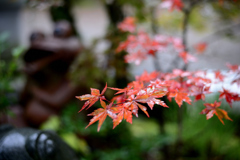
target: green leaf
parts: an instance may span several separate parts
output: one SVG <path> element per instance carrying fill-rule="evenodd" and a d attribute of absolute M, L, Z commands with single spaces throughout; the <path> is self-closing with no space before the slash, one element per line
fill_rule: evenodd
<path fill-rule="evenodd" d="M 17 47 L 12 50 L 12 56 L 15 58 L 17 58 L 24 52 L 25 48 L 20 46 Z"/>
<path fill-rule="evenodd" d="M 89 154 L 90 152 L 87 142 L 83 139 L 78 138 L 74 133 L 65 133 L 60 135 L 66 143 L 74 149 L 74 150 L 82 152 L 84 154 Z"/>
<path fill-rule="evenodd" d="M 60 127 L 60 118 L 57 116 L 51 116 L 48 120 L 41 125 L 40 129 L 47 130 L 52 130 L 57 131 Z"/>

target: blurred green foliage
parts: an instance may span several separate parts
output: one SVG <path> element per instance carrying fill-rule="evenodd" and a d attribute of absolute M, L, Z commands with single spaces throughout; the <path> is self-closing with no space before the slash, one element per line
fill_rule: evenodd
<path fill-rule="evenodd" d="M 240 9 L 240 2 L 238 1 L 225 1 L 224 3 L 220 4 L 216 2 L 211 4 L 213 5 L 212 6 L 214 10 L 219 16 L 220 19 L 224 22 L 229 22 L 234 21 L 239 19 Z"/>
<path fill-rule="evenodd" d="M 107 74 L 106 70 L 101 69 L 98 65 L 98 62 L 97 57 L 96 57 L 91 49 L 84 49 L 75 60 L 71 67 L 71 69 L 69 73 L 69 75 L 71 79 L 75 84 L 80 85 L 85 88 L 99 88 L 104 85 L 105 82 L 109 82 L 111 85 L 111 79 Z"/>
<path fill-rule="evenodd" d="M 14 47 L 12 48 L 8 40 L 9 34 L 6 32 L 0 34 L 0 111 L 1 111 L 5 110 L 7 106 L 16 102 L 17 98 L 14 94 L 15 92 L 11 84 L 20 74 L 19 73 L 19 62 L 20 57 L 24 50 L 24 48 L 19 46 L 18 47 Z"/>

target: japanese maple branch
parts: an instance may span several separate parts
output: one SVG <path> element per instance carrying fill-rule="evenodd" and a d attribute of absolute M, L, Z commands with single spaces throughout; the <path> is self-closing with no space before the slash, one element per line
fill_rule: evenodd
<path fill-rule="evenodd" d="M 182 38 L 182 43 L 184 47 L 184 52 L 187 52 L 188 51 L 187 40 L 188 22 L 189 24 L 190 11 L 192 10 L 188 9 L 183 9 L 183 15 L 184 13 L 183 21 Z M 183 122 L 183 113 L 184 109 L 183 107 L 185 106 L 182 106 L 182 107 L 178 109 L 178 113 L 177 116 L 178 120 L 177 123 L 178 129 L 177 146 L 177 155 L 180 155 L 181 154 L 181 150 L 179 145 L 181 145 L 182 141 Z M 186 64 L 185 62 L 182 70 L 186 71 L 188 66 L 187 62 Z"/>
<path fill-rule="evenodd" d="M 151 17 L 151 29 L 153 34 L 156 35 L 158 31 L 158 28 L 156 24 L 156 20 L 155 13 L 156 7 L 151 7 L 150 15 Z M 160 71 L 161 69 L 158 59 L 158 58 L 155 54 L 153 58 L 153 59 L 155 70 Z"/>
<path fill-rule="evenodd" d="M 184 52 L 187 52 L 188 51 L 187 42 L 187 35 L 188 27 L 189 19 L 191 11 L 190 9 L 183 9 L 182 11 L 184 15 L 183 20 L 182 34 L 182 38 L 181 38 L 184 49 Z M 179 61 L 180 57 L 178 56 L 172 61 L 172 65 L 170 66 L 175 65 L 177 67 L 178 67 L 177 65 Z M 188 64 L 184 63 L 184 67 L 183 65 L 182 70 L 186 71 L 188 66 Z"/>
<path fill-rule="evenodd" d="M 183 23 L 182 38 L 182 43 L 184 47 L 184 52 L 188 52 L 188 48 L 187 44 L 188 46 L 187 37 L 188 26 L 190 14 L 190 10 L 186 10 L 188 9 L 184 10 L 183 9 L 184 16 Z M 186 71 L 188 66 L 188 63 L 184 63 L 184 65 L 182 69 L 182 70 Z"/>

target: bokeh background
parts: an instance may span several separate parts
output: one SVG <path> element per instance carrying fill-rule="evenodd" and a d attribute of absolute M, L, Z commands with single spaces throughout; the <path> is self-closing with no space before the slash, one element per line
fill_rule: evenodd
<path fill-rule="evenodd" d="M 170 108 L 162 108 L 156 105 L 154 110 L 149 110 L 150 118 L 142 114 L 137 118 L 133 118 L 133 124 L 129 124 L 124 121 L 112 131 L 111 118 L 107 119 L 102 126 L 101 131 L 97 133 L 97 123 L 85 129 L 90 119 L 87 115 L 92 109 L 78 113 L 84 103 L 76 100 L 75 96 L 89 93 L 91 88 L 97 88 L 102 90 L 106 83 L 112 87 L 124 88 L 135 76 L 140 75 L 145 71 L 155 71 L 154 58 L 150 57 L 138 65 L 124 63 L 123 57 L 125 53 L 115 54 L 115 50 L 120 42 L 128 36 L 118 30 L 117 26 L 125 17 L 132 16 L 136 17 L 139 27 L 151 34 L 157 33 L 170 36 L 181 37 L 182 33 L 183 14 L 177 10 L 171 11 L 161 5 L 161 0 L 40 0 L 0 0 L 0 107 L 1 111 L 0 120 L 1 124 L 9 123 L 17 127 L 30 127 L 42 130 L 53 130 L 75 150 L 81 160 L 131 160 L 188 159 L 210 159 L 219 160 L 240 158 L 240 115 L 239 103 L 234 103 L 232 110 L 225 101 L 221 107 L 227 110 L 233 121 L 226 121 L 224 126 L 216 116 L 207 121 L 205 115 L 199 114 L 204 107 L 201 101 L 197 102 L 190 106 L 184 105 L 182 126 L 179 126 L 178 107 L 175 102 L 167 102 Z M 226 62 L 233 64 L 240 64 L 240 2 L 226 1 L 222 2 L 213 0 L 203 1 L 192 9 L 188 24 L 187 37 L 189 50 L 194 52 L 194 45 L 203 41 L 208 45 L 203 54 L 197 55 L 198 61 L 189 64 L 187 70 L 193 71 L 201 69 L 208 70 L 210 78 L 212 71 L 220 70 L 224 73 L 227 69 Z M 169 52 L 157 55 L 157 62 L 161 67 L 161 71 L 166 72 L 174 69 L 172 61 L 177 56 Z M 219 97 L 217 92 L 223 86 L 233 91 L 240 91 L 239 87 L 231 85 L 229 80 L 215 85 L 211 89 L 217 93 L 207 96 L 207 102 L 214 102 Z M 177 143 L 179 135 L 179 129 L 182 130 L 181 143 Z M 107 91 L 106 95 L 110 100 L 114 93 Z M 63 20 L 70 22 L 68 23 L 58 24 Z M 156 31 L 151 30 L 154 24 Z M 101 106 L 96 104 L 93 109 Z"/>

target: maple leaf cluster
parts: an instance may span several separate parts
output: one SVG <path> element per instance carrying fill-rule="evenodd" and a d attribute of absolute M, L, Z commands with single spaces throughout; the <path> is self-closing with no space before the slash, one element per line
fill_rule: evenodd
<path fill-rule="evenodd" d="M 190 104 L 192 103 L 191 97 L 194 97 L 194 101 L 202 100 L 205 101 L 205 96 L 210 93 L 210 88 L 212 81 L 208 78 L 206 78 L 206 72 L 202 71 L 189 72 L 178 69 L 174 69 L 172 73 L 167 73 L 155 72 L 149 73 L 145 71 L 142 75 L 136 76 L 136 80 L 128 84 L 126 88 L 121 89 L 119 88 L 107 87 L 107 84 L 101 93 L 98 89 L 91 88 L 91 94 L 88 94 L 80 96 L 75 97 L 82 101 L 87 100 L 79 112 L 90 107 L 99 100 L 102 107 L 87 115 L 93 117 L 87 127 L 98 121 L 98 132 L 107 116 L 113 119 L 113 129 L 124 120 L 131 124 L 133 115 L 138 117 L 138 111 L 141 110 L 149 117 L 146 105 L 152 110 L 156 104 L 167 108 L 169 107 L 159 98 L 166 96 L 170 102 L 174 97 L 174 99 L 180 108 L 183 104 L 183 102 Z M 204 103 L 205 109 L 202 110 L 201 114 L 206 114 L 207 119 L 211 118 L 215 114 L 224 125 L 223 119 L 232 120 L 228 116 L 227 112 L 223 109 L 219 109 L 221 102 L 217 102 L 211 103 Z M 219 96 L 219 100 L 224 99 L 232 106 L 232 102 L 240 100 L 240 95 L 223 88 L 223 91 L 221 91 Z M 107 100 L 103 95 L 107 88 L 112 90 L 117 91 L 111 101 Z M 219 75 L 218 71 L 215 72 Z"/>
<path fill-rule="evenodd" d="M 222 123 L 224 124 L 223 120 L 222 119 L 224 118 L 232 121 L 232 119 L 228 117 L 228 115 L 226 111 L 222 109 L 217 108 L 220 107 L 221 103 L 216 101 L 213 103 L 205 103 L 206 108 L 202 110 L 201 114 L 206 114 L 206 118 L 208 119 L 212 117 L 215 114 Z M 228 90 L 223 87 L 222 86 L 222 91 L 219 91 L 220 95 L 218 100 L 220 100 L 225 99 L 226 101 L 232 109 L 232 103 L 235 101 L 240 101 L 240 95 L 239 93 L 235 93 Z M 239 81 L 240 77 L 240 65 L 232 65 L 228 63 L 227 64 L 227 65 L 230 70 L 227 74 L 231 74 L 236 75 L 235 79 L 231 82 L 231 84 L 237 83 L 239 88 L 240 87 L 240 83 L 238 83 L 237 82 Z M 214 72 L 215 78 L 215 83 L 222 82 L 224 82 L 225 78 L 226 78 L 230 75 L 225 75 L 220 72 L 222 71 L 218 71 L 218 70 Z"/>
<path fill-rule="evenodd" d="M 161 52 L 166 51 L 171 45 L 174 50 L 185 63 L 192 62 L 196 61 L 196 58 L 192 55 L 185 51 L 185 49 L 181 39 L 176 37 L 161 35 L 156 35 L 152 38 L 150 35 L 143 31 L 137 31 L 137 29 L 135 25 L 135 21 L 133 17 L 127 17 L 125 20 L 118 25 L 121 31 L 128 31 L 132 33 L 128 35 L 128 36 L 126 40 L 120 43 L 116 50 L 116 53 L 123 51 L 127 52 L 127 55 L 125 57 L 125 62 L 129 63 L 133 63 L 133 62 L 137 65 L 138 65 L 150 55 L 155 56 L 157 52 Z M 199 43 L 195 48 L 197 52 L 199 54 L 205 51 L 206 47 L 206 43 Z"/>
<path fill-rule="evenodd" d="M 90 107 L 99 100 L 102 107 L 92 113 L 88 115 L 93 117 L 90 121 L 89 125 L 87 127 L 97 121 L 99 121 L 98 130 L 99 131 L 103 122 L 107 116 L 111 117 L 113 120 L 113 128 L 115 128 L 124 118 L 127 122 L 132 123 L 132 115 L 138 116 L 138 110 L 141 109 L 148 117 L 147 108 L 140 103 L 147 103 L 152 110 L 154 104 L 162 105 L 164 107 L 168 107 L 164 102 L 158 99 L 164 96 L 167 92 L 166 87 L 157 87 L 157 89 L 154 85 L 150 85 L 145 87 L 143 83 L 138 81 L 131 82 L 125 89 L 114 88 L 108 87 L 110 89 L 118 91 L 116 96 L 110 101 L 106 100 L 102 94 L 107 90 L 107 84 L 100 95 L 100 90 L 91 88 L 92 93 L 80 96 L 75 96 L 80 100 L 87 100 L 82 108 L 79 112 Z M 109 102 L 108 106 L 105 101 Z"/>
<path fill-rule="evenodd" d="M 152 110 L 156 104 L 163 107 L 170 108 L 160 99 L 165 96 L 170 101 L 174 100 L 180 108 L 184 102 L 191 104 L 193 98 L 194 101 L 203 100 L 205 108 L 201 112 L 201 114 L 206 114 L 206 118 L 209 119 L 216 115 L 220 121 L 224 124 L 223 119 L 232 120 L 228 115 L 226 111 L 220 108 L 221 104 L 220 100 L 225 99 L 231 108 L 234 101 L 240 101 L 240 94 L 232 92 L 223 87 L 218 100 L 213 103 L 209 103 L 205 102 L 205 98 L 207 94 L 211 93 L 210 91 L 212 80 L 206 77 L 206 71 L 198 71 L 192 72 L 175 69 L 170 73 L 163 73 L 155 71 L 151 73 L 145 72 L 141 75 L 136 77 L 135 81 L 130 82 L 127 87 L 122 89 L 105 86 L 102 92 L 97 89 L 91 88 L 91 94 L 89 94 L 75 97 L 82 101 L 86 101 L 79 112 L 92 106 L 97 102 L 100 101 L 101 107 L 92 112 L 87 116 L 93 116 L 86 128 L 94 123 L 98 121 L 98 132 L 108 115 L 113 121 L 113 129 L 124 120 L 131 124 L 133 115 L 137 117 L 139 109 L 149 117 L 147 110 L 147 106 Z M 136 64 L 140 64 L 142 60 L 146 59 L 149 55 L 154 56 L 159 52 L 166 50 L 169 46 L 173 47 L 176 53 L 182 58 L 185 63 L 196 60 L 196 58 L 187 52 L 183 44 L 181 39 L 169 36 L 159 35 L 152 37 L 148 34 L 142 31 L 137 31 L 136 24 L 135 25 L 136 20 L 132 17 L 128 17 L 117 26 L 121 31 L 130 33 L 126 40 L 120 43 L 116 50 L 117 54 L 122 51 L 128 52 L 124 59 L 128 63 L 134 62 Z M 235 77 L 230 84 L 236 84 L 240 88 L 240 65 L 235 65 L 227 64 L 227 66 L 230 70 L 227 74 L 234 74 Z M 184 6 L 182 0 L 165 0 L 161 3 L 171 10 L 176 9 L 181 10 Z M 228 75 L 224 74 L 220 71 L 215 71 L 214 74 L 215 78 L 215 82 L 223 82 Z M 198 54 L 202 54 L 206 49 L 207 44 L 203 42 L 198 44 L 194 47 Z M 105 98 L 104 94 L 107 89 L 110 89 L 116 91 L 115 95 L 110 101 Z"/>

